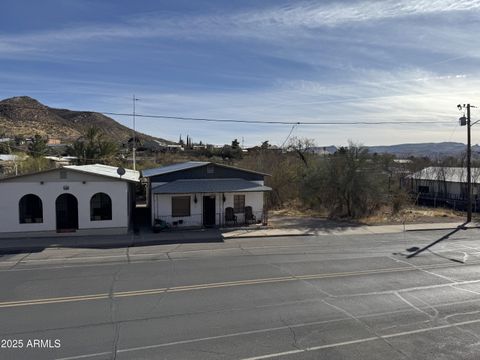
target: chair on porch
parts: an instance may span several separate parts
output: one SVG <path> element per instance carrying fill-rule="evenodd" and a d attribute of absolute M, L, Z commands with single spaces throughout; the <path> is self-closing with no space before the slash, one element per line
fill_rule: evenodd
<path fill-rule="evenodd" d="M 236 225 L 237 223 L 237 217 L 234 213 L 234 209 L 231 207 L 227 207 L 225 210 L 225 221 L 226 225 Z"/>
<path fill-rule="evenodd" d="M 246 206 L 245 209 L 245 223 L 248 224 L 254 223 L 256 222 L 256 218 L 254 214 L 251 206 Z"/>

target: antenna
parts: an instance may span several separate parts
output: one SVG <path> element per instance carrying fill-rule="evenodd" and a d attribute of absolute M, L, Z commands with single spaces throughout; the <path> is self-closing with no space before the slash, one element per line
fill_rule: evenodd
<path fill-rule="evenodd" d="M 118 167 L 117 169 L 117 173 L 120 177 L 121 178 L 126 172 L 126 170 L 122 167 Z"/>

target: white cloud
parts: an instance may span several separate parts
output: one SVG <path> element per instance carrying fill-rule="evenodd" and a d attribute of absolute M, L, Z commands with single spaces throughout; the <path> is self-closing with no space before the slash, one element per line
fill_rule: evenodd
<path fill-rule="evenodd" d="M 383 1 L 366 1 L 350 3 L 338 3 L 323 5 L 316 3 L 309 3 L 305 2 L 298 5 L 286 6 L 273 9 L 268 9 L 255 14 L 245 14 L 238 17 L 242 22 L 256 24 L 261 23 L 268 26 L 280 26 L 295 27 L 302 26 L 310 28 L 314 28 L 324 26 L 336 26 L 352 22 L 366 22 L 383 19 L 455 11 L 472 11 L 480 8 L 480 2 L 473 0 L 438 0 L 434 1 L 430 0 L 385 0 Z"/>
<path fill-rule="evenodd" d="M 137 108 L 140 113 L 250 120 L 275 120 L 308 122 L 319 121 L 339 123 L 357 121 L 438 121 L 438 124 L 394 125 L 380 125 L 316 126 L 302 125 L 294 131 L 296 135 L 315 139 L 317 144 L 332 144 L 343 145 L 350 139 L 369 145 L 415 142 L 465 141 L 463 131 L 459 130 L 454 132 L 459 115 L 455 104 L 467 102 L 480 98 L 480 77 L 455 74 L 441 76 L 418 70 L 396 73 L 366 72 L 351 82 L 338 86 L 310 81 L 296 81 L 281 84 L 268 90 L 253 90 L 246 92 L 209 92 L 155 93 L 147 92 L 138 94 L 142 99 Z M 245 138 L 248 146 L 269 138 L 272 143 L 281 144 L 290 130 L 288 125 L 277 126 L 267 125 L 244 125 L 221 123 L 201 123 L 164 120 L 140 119 L 137 123 L 143 131 L 174 139 L 181 133 L 189 134 L 199 140 L 216 143 L 229 140 L 232 136 Z M 128 102 L 101 105 L 105 108 L 114 108 L 127 112 L 131 110 Z"/>
<path fill-rule="evenodd" d="M 470 102 L 480 98 L 480 74 L 451 74 L 441 75 L 416 69 L 395 72 L 363 71 L 350 81 L 339 84 L 301 80 L 283 81 L 268 89 L 254 89 L 238 91 L 208 91 L 200 90 L 180 91 L 169 90 L 160 91 L 151 87 L 137 87 L 136 94 L 141 100 L 137 104 L 137 113 L 250 120 L 319 121 L 332 122 L 367 121 L 439 121 L 439 124 L 366 126 L 357 125 L 339 126 L 314 126 L 302 125 L 294 130 L 294 135 L 312 138 L 320 145 L 345 145 L 349 139 L 369 145 L 375 145 L 411 142 L 465 141 L 464 128 L 456 128 L 459 115 L 455 104 Z M 91 110 L 130 113 L 132 109 L 130 88 L 128 84 L 59 79 L 55 81 L 51 79 L 26 76 L 19 81 L 17 94 L 31 95 L 44 101 L 47 105 L 82 110 Z M 281 144 L 290 130 L 290 125 L 235 124 L 194 122 L 145 118 L 137 118 L 138 130 L 175 141 L 180 134 L 190 134 L 194 139 L 215 143 L 231 141 L 233 137 L 244 137 L 247 145 L 253 145 L 267 139 L 272 143 Z M 56 90 L 53 94 L 42 91 L 42 84 L 46 82 Z M 131 117 L 113 116 L 126 125 L 131 126 Z M 480 119 L 480 111 L 473 109 L 472 119 Z M 33 90 L 32 94 L 21 91 L 22 86 Z M 473 141 L 479 138 L 474 130 Z"/>
<path fill-rule="evenodd" d="M 368 23 L 378 20 L 428 14 L 461 11 L 474 11 L 480 9 L 480 1 L 472 0 L 405 0 L 401 1 L 390 0 L 386 1 L 367 1 L 348 3 L 322 4 L 315 2 L 295 2 L 290 5 L 273 7 L 261 10 L 257 9 L 238 13 L 211 15 L 185 16 L 179 15 L 168 17 L 164 15 L 135 16 L 123 23 L 102 25 L 96 24 L 86 24 L 81 26 L 66 28 L 60 28 L 25 34 L 0 34 L 0 55 L 26 53 L 47 53 L 51 47 L 60 50 L 65 46 L 69 48 L 92 41 L 102 41 L 177 37 L 192 39 L 204 39 L 205 36 L 219 38 L 227 36 L 246 37 L 262 40 L 277 41 L 284 37 L 303 36 L 311 39 L 313 35 L 307 31 L 324 27 L 336 27 L 348 23 Z M 315 32 L 315 37 L 320 35 Z"/>

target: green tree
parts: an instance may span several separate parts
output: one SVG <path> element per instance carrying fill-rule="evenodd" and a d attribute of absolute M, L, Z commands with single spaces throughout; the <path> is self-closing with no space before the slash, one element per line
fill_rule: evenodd
<path fill-rule="evenodd" d="M 46 155 L 48 150 L 46 140 L 39 135 L 35 135 L 31 142 L 28 146 L 28 151 L 29 155 L 35 158 L 42 157 Z"/>
<path fill-rule="evenodd" d="M 2 142 L 4 143 L 0 143 L 0 154 L 10 154 L 11 152 L 11 148 L 9 142 Z"/>
<path fill-rule="evenodd" d="M 332 156 L 317 159 L 307 170 L 301 186 L 301 195 L 304 203 L 310 207 L 318 207 L 326 209 L 330 216 L 356 218 L 371 214 L 383 204 L 387 202 L 389 197 L 388 182 L 389 177 L 382 167 L 382 163 L 373 161 L 372 157 L 368 155 L 368 149 L 350 142 L 349 147 L 342 147 Z"/>
<path fill-rule="evenodd" d="M 98 162 L 107 162 L 112 160 L 118 149 L 116 144 L 106 139 L 104 133 L 100 131 L 98 127 L 89 127 L 86 131 L 83 137 L 76 140 L 71 146 L 67 148 L 67 152 L 69 155 L 78 157 L 80 164 L 90 164 Z"/>

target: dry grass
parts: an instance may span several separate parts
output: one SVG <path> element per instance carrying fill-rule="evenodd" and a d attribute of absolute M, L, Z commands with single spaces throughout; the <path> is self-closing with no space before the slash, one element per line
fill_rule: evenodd
<path fill-rule="evenodd" d="M 415 206 L 411 206 L 402 210 L 398 213 L 394 215 L 389 207 L 383 208 L 375 214 L 370 216 L 359 219 L 357 221 L 364 224 L 371 225 L 377 225 L 423 223 L 458 222 L 465 220 L 465 213 L 441 208 L 431 208 Z M 328 214 L 322 211 L 306 209 L 293 203 L 281 209 L 270 210 L 269 213 L 272 216 L 289 217 L 296 217 L 301 218 L 305 217 L 314 218 L 327 218 Z M 351 222 L 351 219 L 336 219 L 342 221 Z"/>
<path fill-rule="evenodd" d="M 416 206 L 412 206 L 401 210 L 398 214 L 393 214 L 387 210 L 381 211 L 374 215 L 361 219 L 361 222 L 371 225 L 411 223 L 427 223 L 450 222 L 458 222 L 465 219 L 465 214 L 461 212 L 457 212 L 449 209 L 420 207 Z"/>
<path fill-rule="evenodd" d="M 325 218 L 329 216 L 325 211 L 319 210 L 315 210 L 304 208 L 299 201 L 291 201 L 283 206 L 282 208 L 278 209 L 273 209 L 269 210 L 269 214 L 274 216 L 289 217 L 304 217 Z"/>

